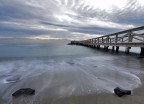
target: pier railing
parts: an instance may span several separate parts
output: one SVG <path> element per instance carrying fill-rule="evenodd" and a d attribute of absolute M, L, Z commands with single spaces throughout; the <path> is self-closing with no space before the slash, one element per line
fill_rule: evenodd
<path fill-rule="evenodd" d="M 78 41 L 71 41 L 71 44 L 85 45 L 88 46 L 95 47 L 99 48 L 101 44 L 102 45 L 106 47 L 104 48 L 108 49 L 109 46 L 113 46 L 113 48 L 112 48 L 114 51 L 114 46 L 116 46 L 116 51 L 120 50 L 119 49 L 119 46 L 125 46 L 126 48 L 126 53 L 129 53 L 129 49 L 132 47 L 141 47 L 141 54 L 144 54 L 143 50 L 144 52 L 144 26 L 140 26 L 142 27 L 139 27 L 123 31 L 107 35 L 106 35 L 99 37 L 86 40 Z"/>

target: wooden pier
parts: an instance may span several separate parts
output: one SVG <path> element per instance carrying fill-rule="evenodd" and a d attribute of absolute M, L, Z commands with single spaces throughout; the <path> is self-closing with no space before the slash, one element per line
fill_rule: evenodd
<path fill-rule="evenodd" d="M 123 31 L 107 35 L 106 35 L 99 37 L 86 40 L 78 41 L 71 41 L 70 45 L 71 44 L 80 45 L 91 47 L 95 47 L 99 49 L 101 45 L 105 47 L 104 48 L 107 52 L 110 45 L 112 47 L 112 51 L 119 52 L 119 48 L 120 46 L 125 47 L 126 47 L 125 49 L 125 53 L 127 54 L 131 53 L 130 52 L 131 47 L 140 47 L 141 49 L 140 55 L 143 56 L 144 56 L 144 26 L 140 26 L 142 27 L 139 27 Z"/>

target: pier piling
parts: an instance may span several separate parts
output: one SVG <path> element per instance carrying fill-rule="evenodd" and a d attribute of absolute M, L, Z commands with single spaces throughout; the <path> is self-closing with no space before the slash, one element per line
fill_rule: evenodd
<path fill-rule="evenodd" d="M 107 52 L 108 51 L 108 47 L 110 46 L 104 46 L 104 48 Z"/>
<path fill-rule="evenodd" d="M 143 56 L 144 56 L 144 47 L 141 47 L 141 50 L 140 55 Z"/>
<path fill-rule="evenodd" d="M 131 53 L 130 52 L 131 47 L 126 47 L 125 52 L 127 54 Z"/>
<path fill-rule="evenodd" d="M 115 48 L 116 47 L 112 46 L 112 52 L 114 52 Z"/>
<path fill-rule="evenodd" d="M 119 52 L 119 46 L 116 46 L 116 52 Z"/>

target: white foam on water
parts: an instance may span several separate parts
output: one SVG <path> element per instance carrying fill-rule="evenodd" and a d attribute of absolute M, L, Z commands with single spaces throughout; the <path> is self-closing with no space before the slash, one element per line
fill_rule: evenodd
<path fill-rule="evenodd" d="M 40 59 L 30 60 L 25 60 L 13 61 L 1 62 L 0 65 L 0 73 L 1 79 L 0 84 L 6 85 L 8 81 L 5 80 L 10 79 L 11 82 L 12 81 L 17 80 L 17 77 L 20 77 L 20 80 L 16 81 L 11 88 L 7 90 L 7 91 L 3 97 L 3 99 L 8 99 L 10 98 L 12 93 L 17 90 L 21 87 L 31 87 L 36 89 L 36 93 L 35 98 L 40 97 L 41 99 L 40 95 L 45 95 L 49 94 L 48 96 L 56 98 L 69 96 L 76 95 L 81 95 L 99 93 L 113 93 L 113 89 L 116 87 L 123 87 L 121 88 L 132 90 L 140 86 L 142 82 L 138 76 L 141 72 L 143 75 L 143 72 L 139 70 L 125 68 L 123 67 L 118 67 L 118 66 L 107 63 L 109 61 L 113 61 L 113 57 L 112 57 L 106 56 L 108 57 L 102 57 L 100 60 L 100 57 L 90 57 L 73 59 L 65 60 L 49 60 L 51 59 L 45 60 Z"/>
<path fill-rule="evenodd" d="M 14 83 L 20 80 L 21 76 L 17 75 L 12 75 L 14 76 L 9 76 L 5 78 L 2 80 L 1 79 L 2 83 Z"/>

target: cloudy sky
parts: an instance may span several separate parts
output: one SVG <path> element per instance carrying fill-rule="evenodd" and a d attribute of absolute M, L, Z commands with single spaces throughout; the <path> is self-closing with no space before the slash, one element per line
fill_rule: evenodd
<path fill-rule="evenodd" d="M 144 23 L 144 0 L 0 0 L 0 38 L 14 38 L 37 39 L 84 39 L 107 34 L 139 26 L 142 26 Z"/>

